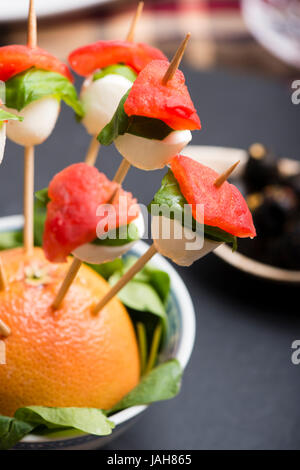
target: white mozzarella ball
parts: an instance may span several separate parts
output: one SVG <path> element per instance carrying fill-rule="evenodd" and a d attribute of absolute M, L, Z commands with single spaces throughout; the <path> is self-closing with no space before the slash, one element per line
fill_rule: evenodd
<path fill-rule="evenodd" d="M 181 266 L 190 266 L 195 261 L 201 258 L 218 247 L 221 243 L 216 242 L 209 240 L 187 228 L 182 226 L 182 225 L 179 221 L 162 216 L 153 216 L 152 221 L 152 236 L 155 247 L 159 253 L 171 259 L 172 261 Z"/>
<path fill-rule="evenodd" d="M 5 145 L 6 137 L 6 123 L 4 122 L 0 123 L 0 165 L 1 163 L 3 158 Z"/>
<path fill-rule="evenodd" d="M 32 146 L 40 144 L 46 140 L 52 132 L 58 117 L 60 109 L 60 104 L 58 100 L 52 97 L 46 97 L 33 101 L 19 112 L 14 109 L 6 108 L 7 110 L 24 118 L 22 122 L 11 120 L 7 122 L 7 136 L 14 142 L 23 146 Z"/>
<path fill-rule="evenodd" d="M 115 141 L 115 146 L 123 157 L 132 165 L 143 170 L 153 170 L 162 168 L 169 162 L 171 158 L 178 154 L 191 140 L 192 136 L 190 130 L 183 130 L 181 131 L 174 131 L 162 140 L 150 139 L 126 133 L 117 137 Z"/>
<path fill-rule="evenodd" d="M 123 76 L 116 74 L 109 74 L 95 81 L 88 80 L 87 85 L 83 86 L 80 98 L 81 99 L 85 114 L 82 120 L 82 122 L 89 134 L 96 135 L 102 130 L 104 126 L 110 122 L 118 106 L 121 99 L 132 85 L 132 82 Z"/>
<path fill-rule="evenodd" d="M 87 243 L 80 246 L 73 251 L 73 255 L 79 259 L 84 262 L 95 264 L 99 264 L 107 262 L 112 261 L 121 256 L 131 249 L 136 242 L 137 241 L 133 241 L 123 245 L 117 246 L 112 246 L 98 245 L 91 243 Z M 145 228 L 144 219 L 141 211 L 138 218 L 132 222 L 137 226 L 140 237 L 141 239 L 144 234 Z"/>

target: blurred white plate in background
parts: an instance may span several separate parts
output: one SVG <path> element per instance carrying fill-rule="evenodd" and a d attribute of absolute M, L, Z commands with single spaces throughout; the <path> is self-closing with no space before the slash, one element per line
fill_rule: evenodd
<path fill-rule="evenodd" d="M 35 5 L 38 18 L 39 17 L 58 14 L 93 6 L 107 3 L 112 0 L 35 0 Z M 0 17 L 0 22 L 23 20 L 27 19 L 29 0 L 1 0 Z"/>

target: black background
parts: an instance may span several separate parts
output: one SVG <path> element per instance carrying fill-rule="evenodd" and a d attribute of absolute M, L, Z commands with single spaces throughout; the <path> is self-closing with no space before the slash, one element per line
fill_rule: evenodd
<path fill-rule="evenodd" d="M 178 397 L 170 401 L 152 405 L 133 427 L 105 448 L 111 449 L 297 449 L 300 445 L 300 367 L 291 363 L 291 343 L 300 337 L 299 287 L 275 284 L 253 278 L 233 269 L 211 254 L 189 268 L 178 268 L 192 295 L 197 317 L 197 336 L 193 354 L 184 376 L 182 391 Z M 254 141 L 262 141 L 283 156 L 300 159 L 300 107 L 291 103 L 290 83 L 270 82 L 260 78 L 232 75 L 222 71 L 203 73 L 185 69 L 187 81 L 203 126 L 202 131 L 193 133 L 193 144 L 220 145 L 245 148 Z M 53 135 L 36 150 L 36 189 L 44 188 L 54 174 L 67 165 L 83 159 L 90 140 L 82 126 L 75 122 L 71 111 L 64 106 Z M 8 142 L 4 161 L 0 170 L 0 216 L 20 213 L 22 209 L 23 148 Z M 164 171 L 147 172 L 131 169 L 124 186 L 143 202 L 148 204 L 159 185 Z M 112 146 L 101 150 L 97 166 L 112 177 L 120 161 L 120 157 Z"/>

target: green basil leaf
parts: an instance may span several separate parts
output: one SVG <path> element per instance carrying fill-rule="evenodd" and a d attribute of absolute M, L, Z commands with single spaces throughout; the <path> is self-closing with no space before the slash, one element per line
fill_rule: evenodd
<path fill-rule="evenodd" d="M 108 420 L 102 410 L 94 408 L 59 407 L 28 406 L 17 410 L 15 414 L 15 418 L 23 422 L 32 423 L 35 427 L 41 425 L 45 426 L 49 429 L 56 429 L 57 427 L 72 428 L 87 433 L 97 435 L 106 435 L 111 434 L 114 424 Z"/>
<path fill-rule="evenodd" d="M 131 67 L 125 65 L 119 64 L 114 64 L 99 70 L 95 73 L 93 77 L 93 81 L 95 81 L 102 78 L 107 75 L 112 74 L 120 75 L 124 77 L 133 82 L 134 82 L 137 76 L 137 75 Z"/>
<path fill-rule="evenodd" d="M 165 329 L 167 325 L 167 318 L 164 304 L 156 291 L 149 283 L 133 279 L 124 286 L 117 295 L 123 304 L 128 307 L 139 311 L 148 312 L 155 314 L 163 321 Z M 122 276 L 124 271 L 117 271 L 109 278 L 108 282 L 112 287 Z"/>
<path fill-rule="evenodd" d="M 0 250 L 13 249 L 11 248 L 19 247 L 23 245 L 23 233 L 20 231 L 11 231 L 9 232 L 0 232 Z"/>
<path fill-rule="evenodd" d="M 155 289 L 158 294 L 164 305 L 167 303 L 169 296 L 171 283 L 169 274 L 166 272 L 156 268 L 151 262 L 149 262 L 135 275 L 134 279 L 137 281 L 144 282 L 149 284 Z M 130 255 L 123 258 L 123 274 L 139 259 L 135 256 L 130 256 Z"/>
<path fill-rule="evenodd" d="M 156 205 L 160 207 L 167 206 L 170 210 L 169 214 L 171 218 L 174 218 L 187 226 L 189 219 L 185 218 L 185 208 L 184 206 L 188 204 L 181 192 L 178 183 L 170 169 L 169 169 L 162 181 L 160 189 L 156 193 L 152 201 L 148 207 L 149 212 L 152 213 L 152 205 Z M 204 224 L 204 236 L 210 240 L 232 244 L 233 250 L 237 249 L 237 238 L 222 229 Z M 197 228 L 202 226 L 192 217 L 192 224 L 190 227 L 193 231 L 197 231 Z"/>
<path fill-rule="evenodd" d="M 146 405 L 158 401 L 166 400 L 172 398 L 177 395 L 180 389 L 182 374 L 182 369 L 179 363 L 175 358 L 155 367 L 149 374 L 142 377 L 141 382 L 107 413 L 109 415 L 126 408 L 139 405 Z"/>
<path fill-rule="evenodd" d="M 88 264 L 91 268 L 95 270 L 99 274 L 107 280 L 108 280 L 110 276 L 112 276 L 114 272 L 119 271 L 123 269 L 123 260 L 120 258 L 116 258 L 116 259 L 110 262 L 105 263 L 98 265 L 92 264 Z"/>
<path fill-rule="evenodd" d="M 127 133 L 150 139 L 162 140 L 174 130 L 162 121 L 158 119 L 142 116 L 133 116 L 129 117 L 125 112 L 124 105 L 130 91 L 129 89 L 128 91 L 121 100 L 115 113 L 111 121 L 102 129 L 97 138 L 102 145 L 111 145 L 118 136 Z"/>
<path fill-rule="evenodd" d="M 174 130 L 162 121 L 158 119 L 142 116 L 133 116 L 128 119 L 130 119 L 128 128 L 127 133 L 142 137 L 149 139 L 162 140 L 168 136 Z"/>
<path fill-rule="evenodd" d="M 37 246 L 42 246 L 43 242 L 43 236 L 46 217 L 46 211 L 39 210 L 35 209 L 34 214 L 34 245 Z"/>
<path fill-rule="evenodd" d="M 18 116 L 12 113 L 7 111 L 2 108 L 0 108 L 0 125 L 3 121 L 10 120 L 14 120 L 23 121 L 24 118 L 22 116 Z"/>
<path fill-rule="evenodd" d="M 26 106 L 32 102 L 47 96 L 50 96 L 59 100 L 62 100 L 75 111 L 77 116 L 82 117 L 84 113 L 80 102 L 79 102 L 75 88 L 71 82 L 65 77 L 59 73 L 33 68 L 31 68 L 23 72 L 14 76 L 6 82 L 6 106 L 20 111 Z"/>
<path fill-rule="evenodd" d="M 128 243 L 136 241 L 140 239 L 139 231 L 137 227 L 133 220 L 129 225 L 119 227 L 112 231 L 108 232 L 105 238 L 97 238 L 92 241 L 92 244 L 103 246 L 122 246 Z"/>
<path fill-rule="evenodd" d="M 25 422 L 21 420 L 14 418 L 3 416 L 0 415 L 0 450 L 6 450 L 11 448 L 26 435 L 30 433 L 34 428 L 35 426 L 30 423 Z"/>
<path fill-rule="evenodd" d="M 167 317 L 165 308 L 170 292 L 170 277 L 167 273 L 154 267 L 151 263 L 147 263 L 145 267 L 139 272 L 133 278 L 118 294 L 120 299 L 126 307 L 142 312 L 147 312 L 156 315 L 163 322 L 164 330 L 167 331 Z M 125 274 L 138 259 L 136 256 L 127 256 L 122 259 L 122 268 L 117 270 L 109 277 L 108 282 L 113 285 Z"/>
<path fill-rule="evenodd" d="M 36 199 L 35 204 L 36 204 L 38 208 L 42 208 L 46 209 L 47 205 L 50 201 L 50 199 L 48 195 L 48 188 L 45 188 L 41 190 L 35 192 L 35 197 Z"/>
<path fill-rule="evenodd" d="M 144 273 L 148 276 L 148 281 L 154 288 L 157 292 L 165 306 L 167 302 L 169 297 L 171 283 L 169 275 L 165 272 L 161 270 L 155 268 L 150 265 L 146 265 L 144 269 Z"/>
<path fill-rule="evenodd" d="M 0 232 L 0 251 L 14 248 L 23 246 L 23 234 L 22 230 L 17 230 L 13 231 L 5 232 Z M 43 238 L 44 227 L 46 216 L 46 211 L 38 210 L 35 209 L 34 214 L 34 246 L 42 246 Z"/>

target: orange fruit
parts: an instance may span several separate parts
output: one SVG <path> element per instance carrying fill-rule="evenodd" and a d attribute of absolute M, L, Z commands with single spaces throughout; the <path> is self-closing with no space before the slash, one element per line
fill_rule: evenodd
<path fill-rule="evenodd" d="M 35 248 L 32 256 L 26 256 L 21 248 L 0 252 L 8 282 L 6 290 L 0 292 L 0 317 L 11 329 L 11 335 L 5 339 L 6 351 L 6 365 L 0 365 L 0 414 L 12 416 L 19 407 L 34 405 L 57 407 L 91 407 L 109 409 L 138 384 L 140 373 L 139 354 L 134 329 L 127 311 L 116 297 L 97 315 L 91 314 L 91 307 L 109 290 L 109 286 L 103 278 L 87 266 L 82 266 L 61 307 L 55 311 L 51 308 L 51 304 L 67 270 L 68 264 L 53 264 L 47 261 L 41 249 Z"/>

